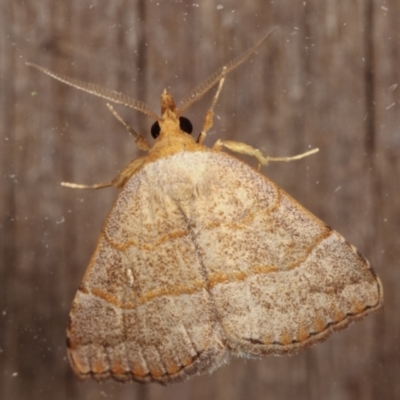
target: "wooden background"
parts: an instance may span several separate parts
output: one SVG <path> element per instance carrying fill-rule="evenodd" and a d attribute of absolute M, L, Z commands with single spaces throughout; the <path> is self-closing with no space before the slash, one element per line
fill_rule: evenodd
<path fill-rule="evenodd" d="M 125 0 L 101 1 L 1 0 L 0 11 L 0 399 L 28 399 L 220 399 L 400 399 L 400 113 L 400 2 L 396 0 L 306 0 L 281 0 L 273 2 L 262 0 L 177 1 Z M 338 230 L 368 258 L 382 279 L 385 292 L 385 309 L 333 336 L 326 342 L 293 357 L 268 357 L 261 360 L 234 360 L 211 375 L 166 387 L 155 385 L 79 382 L 73 375 L 66 359 L 65 332 L 70 304 L 86 268 L 104 220 L 117 193 L 113 188 L 92 192 L 60 188 L 60 180 L 91 183 L 112 179 L 137 153 L 133 142 L 107 109 L 103 101 L 55 81 L 23 64 L 28 60 L 81 79 L 132 95 L 158 110 L 161 90 L 167 86 L 178 100 L 215 69 L 254 43 L 263 33 L 278 25 L 279 30 L 250 61 L 228 76 L 216 111 L 217 120 L 206 142 L 211 146 L 217 138 L 230 138 L 250 143 L 272 156 L 291 155 L 319 146 L 320 153 L 301 161 L 264 167 L 264 172 L 329 225 Z M 153 121 L 133 111 L 117 108 L 133 127 L 147 135 Z M 212 94 L 186 112 L 198 131 Z"/>

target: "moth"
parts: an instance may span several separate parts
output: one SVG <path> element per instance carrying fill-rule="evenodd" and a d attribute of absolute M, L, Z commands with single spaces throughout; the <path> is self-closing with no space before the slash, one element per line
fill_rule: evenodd
<path fill-rule="evenodd" d="M 223 148 L 255 157 L 259 167 L 271 161 L 286 161 L 303 158 L 317 149 L 294 157 L 276 158 L 264 156 L 259 150 L 239 142 L 217 140 L 212 149 L 202 144 L 213 123 L 214 108 L 227 74 L 241 64 L 265 42 L 272 30 L 245 52 L 218 70 L 196 88 L 177 106 L 167 89 L 161 93 L 161 117 L 146 105 L 123 94 L 57 74 L 34 64 L 28 64 L 62 82 L 115 103 L 130 107 L 153 118 L 151 133 L 155 140 L 152 145 L 125 122 L 111 105 L 107 104 L 113 114 L 133 136 L 139 148 L 147 154 L 135 159 L 113 181 L 90 186 L 68 183 L 63 186 L 95 189 L 112 186 L 121 190 L 102 230 L 94 253 L 72 305 L 67 333 L 68 356 L 73 369 L 80 378 L 94 378 L 101 381 L 110 378 L 120 381 L 156 382 L 166 384 L 184 380 L 194 375 L 214 371 L 231 357 L 258 357 L 263 355 L 292 353 L 326 339 L 331 333 L 380 308 L 383 302 L 383 289 L 380 281 L 365 258 L 339 234 L 308 211 L 256 169 L 225 152 Z M 217 89 L 197 140 L 191 137 L 192 125 L 182 113 L 217 84 Z"/>

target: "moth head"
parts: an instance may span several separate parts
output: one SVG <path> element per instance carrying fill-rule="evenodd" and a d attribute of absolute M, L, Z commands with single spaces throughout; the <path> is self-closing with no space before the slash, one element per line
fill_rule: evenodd
<path fill-rule="evenodd" d="M 190 134 L 192 133 L 193 129 L 192 123 L 185 117 L 178 115 L 173 97 L 165 88 L 161 95 L 161 112 L 162 116 L 158 121 L 154 122 L 151 128 L 151 136 L 155 139 L 159 136 L 162 128 L 174 131 L 178 130 L 185 133 Z"/>

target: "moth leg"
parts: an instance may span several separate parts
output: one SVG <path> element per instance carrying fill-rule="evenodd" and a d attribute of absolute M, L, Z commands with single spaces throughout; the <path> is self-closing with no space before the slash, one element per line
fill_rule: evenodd
<path fill-rule="evenodd" d="M 220 150 L 224 147 L 234 152 L 255 157 L 258 162 L 258 171 L 262 165 L 266 165 L 270 162 L 287 162 L 301 159 L 308 156 L 313 154 L 319 151 L 318 147 L 304 153 L 289 157 L 274 157 L 264 156 L 260 150 L 248 145 L 244 143 L 233 141 L 223 141 L 218 139 L 216 143 L 214 144 L 213 149 Z"/>
<path fill-rule="evenodd" d="M 133 174 L 142 164 L 144 160 L 144 157 L 139 157 L 131 162 L 123 171 L 110 182 L 103 182 L 91 185 L 80 184 L 68 182 L 61 182 L 61 186 L 67 187 L 75 189 L 93 189 L 95 190 L 108 187 L 114 186 L 118 188 L 123 187 L 126 182 Z M 107 107 L 111 112 L 124 126 L 130 134 L 134 137 L 139 149 L 144 151 L 148 151 L 151 147 L 143 136 L 137 133 L 133 128 L 128 125 L 109 103 L 107 103 Z"/>
<path fill-rule="evenodd" d="M 223 86 L 225 80 L 226 72 L 227 67 L 225 65 L 223 68 L 222 75 L 221 79 L 220 79 L 217 91 L 214 97 L 210 107 L 206 114 L 203 124 L 202 130 L 199 135 L 196 142 L 200 144 L 202 144 L 204 140 L 206 137 L 208 130 L 212 127 L 214 114 L 213 110 L 217 102 Z"/>
<path fill-rule="evenodd" d="M 113 186 L 112 180 L 111 182 L 107 182 L 99 183 L 91 185 L 80 184 L 68 182 L 61 182 L 61 186 L 77 189 L 94 189 L 94 190 L 103 188 Z"/>
<path fill-rule="evenodd" d="M 112 106 L 111 104 L 107 103 L 107 106 L 110 111 L 119 122 L 123 124 L 123 125 L 126 129 L 134 138 L 137 145 L 140 150 L 147 151 L 151 148 L 150 144 L 148 143 L 144 137 L 136 132 L 132 127 L 128 125 Z"/>
<path fill-rule="evenodd" d="M 143 164 L 146 158 L 147 157 L 139 157 L 131 162 L 125 169 L 110 182 L 99 183 L 91 185 L 80 184 L 67 182 L 61 182 L 62 186 L 71 188 L 76 189 L 99 189 L 113 186 L 117 188 L 121 188 L 125 185 L 128 180 Z"/>

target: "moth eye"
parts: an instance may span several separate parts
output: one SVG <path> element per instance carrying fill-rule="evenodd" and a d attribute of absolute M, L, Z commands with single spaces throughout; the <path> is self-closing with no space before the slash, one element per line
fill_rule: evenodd
<path fill-rule="evenodd" d="M 154 139 L 155 139 L 159 136 L 160 132 L 160 126 L 158 122 L 157 120 L 156 123 L 155 121 L 151 127 L 151 134 Z"/>
<path fill-rule="evenodd" d="M 187 133 L 190 134 L 192 133 L 193 129 L 192 122 L 191 124 L 190 120 L 184 117 L 179 117 L 180 127 L 180 128 L 182 131 Z"/>

